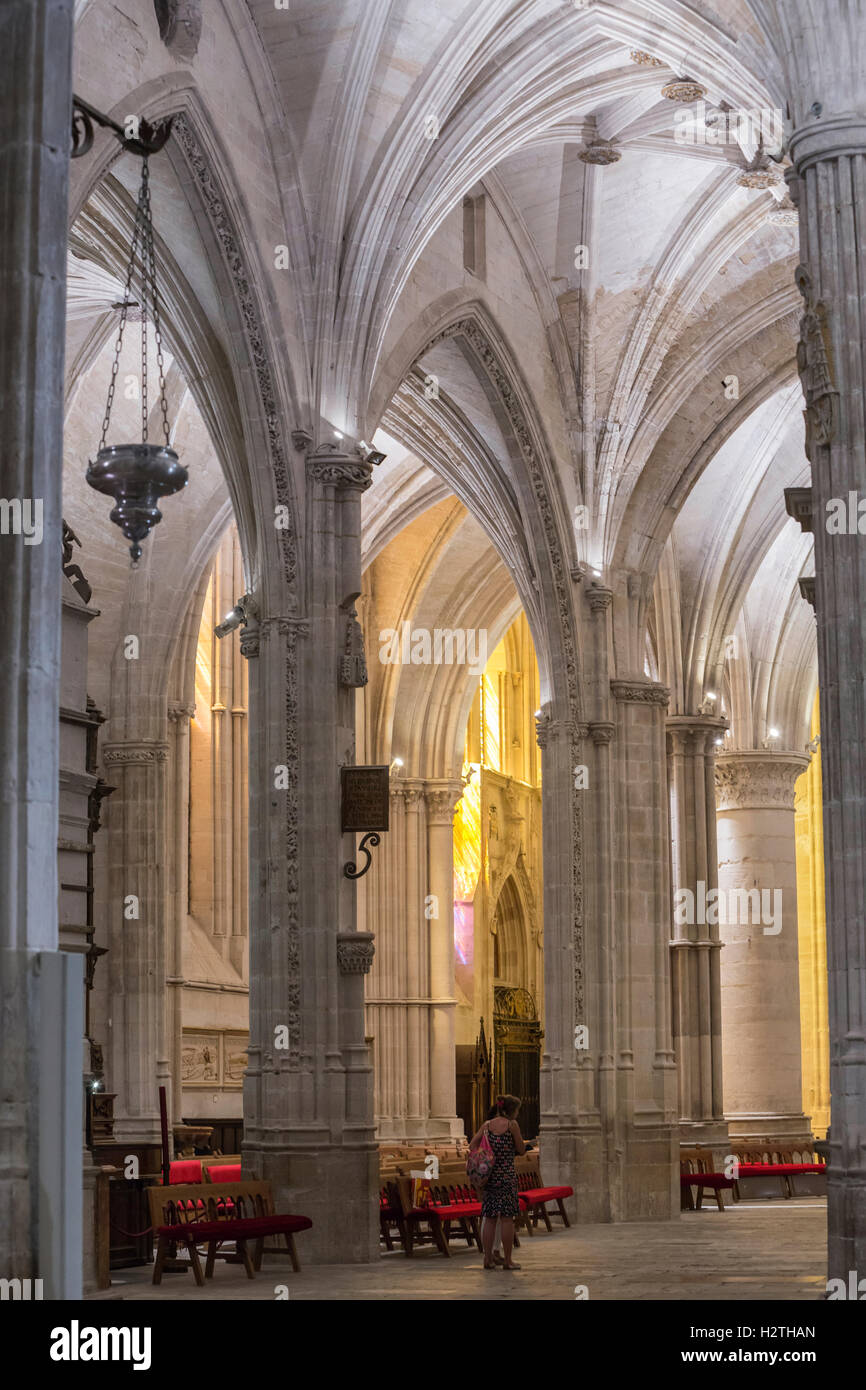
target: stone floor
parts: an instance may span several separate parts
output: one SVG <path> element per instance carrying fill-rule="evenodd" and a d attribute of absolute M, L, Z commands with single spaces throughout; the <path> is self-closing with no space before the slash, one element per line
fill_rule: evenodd
<path fill-rule="evenodd" d="M 523 1268 L 517 1273 L 484 1272 L 478 1252 L 455 1242 L 451 1260 L 425 1247 L 410 1260 L 401 1253 L 386 1254 L 373 1266 L 343 1265 L 308 1267 L 296 1276 L 284 1259 L 268 1255 L 255 1281 L 248 1281 L 240 1267 L 218 1262 L 214 1279 L 199 1290 L 189 1273 L 166 1275 L 160 1288 L 151 1285 L 151 1268 L 116 1271 L 112 1288 L 90 1296 L 94 1299 L 157 1300 L 269 1300 L 286 1294 L 276 1286 L 284 1285 L 292 1300 L 545 1300 L 574 1300 L 576 1286 L 584 1286 L 590 1301 L 823 1300 L 826 1284 L 826 1202 L 815 1198 L 740 1203 L 721 1212 L 713 1208 L 683 1215 L 676 1223 L 581 1226 L 524 1239 L 516 1256 Z M 303 1234 L 296 1240 L 303 1263 Z"/>

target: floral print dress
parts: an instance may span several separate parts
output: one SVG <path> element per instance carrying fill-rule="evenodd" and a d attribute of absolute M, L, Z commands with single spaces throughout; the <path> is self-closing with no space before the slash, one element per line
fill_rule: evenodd
<path fill-rule="evenodd" d="M 513 1135 L 510 1128 L 498 1135 L 487 1127 L 487 1135 L 495 1157 L 495 1162 L 482 1196 L 482 1217 L 513 1219 L 519 1215 L 518 1182 L 514 1161 L 515 1149 Z"/>

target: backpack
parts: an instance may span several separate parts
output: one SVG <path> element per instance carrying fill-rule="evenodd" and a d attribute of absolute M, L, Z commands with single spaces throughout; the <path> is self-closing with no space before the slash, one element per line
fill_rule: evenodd
<path fill-rule="evenodd" d="M 495 1163 L 495 1155 L 489 1140 L 486 1125 L 482 1132 L 481 1140 L 477 1149 L 469 1153 L 466 1162 L 466 1171 L 471 1184 L 477 1189 L 482 1190 L 489 1179 Z"/>

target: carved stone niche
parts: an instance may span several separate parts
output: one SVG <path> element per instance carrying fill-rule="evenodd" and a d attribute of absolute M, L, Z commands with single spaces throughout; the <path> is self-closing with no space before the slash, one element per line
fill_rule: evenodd
<path fill-rule="evenodd" d="M 162 41 L 175 57 L 182 60 L 191 61 L 196 55 L 201 35 L 202 25 L 201 0 L 154 0 L 154 7 Z"/>
<path fill-rule="evenodd" d="M 371 968 L 375 952 L 374 933 L 368 932 L 349 932 L 337 934 L 337 956 L 341 975 L 368 974 Z"/>

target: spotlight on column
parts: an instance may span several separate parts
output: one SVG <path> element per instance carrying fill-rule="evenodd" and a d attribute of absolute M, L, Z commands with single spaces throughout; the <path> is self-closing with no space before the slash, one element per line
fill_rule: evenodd
<path fill-rule="evenodd" d="M 214 632 L 217 637 L 221 639 L 240 626 L 245 620 L 245 614 L 243 609 L 240 605 L 236 605 L 225 617 L 222 623 L 218 625 L 214 628 Z"/>
<path fill-rule="evenodd" d="M 246 593 L 240 598 L 221 623 L 214 628 L 215 635 L 221 639 L 242 625 L 246 625 L 250 620 L 258 617 L 258 605 L 252 594 Z"/>
<path fill-rule="evenodd" d="M 391 772 L 404 766 L 404 761 L 398 757 L 392 759 L 389 770 Z"/>
<path fill-rule="evenodd" d="M 763 741 L 763 748 L 769 748 L 780 740 L 780 732 L 777 728 L 771 727 L 768 731 L 767 736 Z"/>
<path fill-rule="evenodd" d="M 373 449 L 365 440 L 361 440 L 359 446 L 364 456 L 365 460 L 375 466 L 382 464 L 386 459 L 387 455 L 380 451 Z"/>

